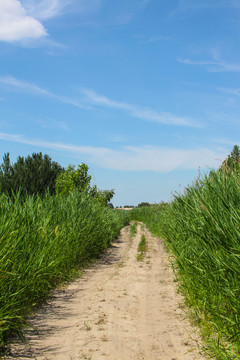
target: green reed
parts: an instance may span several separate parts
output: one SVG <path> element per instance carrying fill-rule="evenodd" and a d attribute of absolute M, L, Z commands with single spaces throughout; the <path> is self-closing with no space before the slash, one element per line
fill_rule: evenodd
<path fill-rule="evenodd" d="M 122 226 L 128 223 L 128 217 L 126 213 L 115 211 L 104 206 L 97 201 L 84 194 L 79 195 L 76 191 L 67 196 L 47 196 L 43 199 L 36 197 L 29 197 L 23 202 L 17 197 L 14 201 L 4 195 L 0 196 L 0 347 L 7 342 L 9 335 L 18 332 L 21 336 L 21 329 L 26 323 L 26 316 L 33 310 L 34 306 L 40 304 L 47 296 L 50 290 L 69 278 L 75 269 L 83 266 L 92 259 L 97 257 L 118 235 Z"/>
<path fill-rule="evenodd" d="M 176 194 L 173 201 L 167 206 L 159 206 L 134 210 L 132 214 L 132 219 L 145 221 L 146 225 L 156 234 L 164 238 L 175 254 L 176 258 L 181 289 L 185 295 L 187 304 L 191 307 L 194 321 L 200 326 L 203 336 L 206 341 L 206 348 L 209 355 L 215 359 L 240 359 L 240 193 L 239 178 L 237 173 L 228 173 L 221 171 L 211 171 L 209 175 L 197 180 L 190 186 L 186 188 L 183 194 Z"/>

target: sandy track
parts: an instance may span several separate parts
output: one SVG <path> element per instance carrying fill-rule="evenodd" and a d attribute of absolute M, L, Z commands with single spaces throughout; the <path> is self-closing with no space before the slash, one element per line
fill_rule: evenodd
<path fill-rule="evenodd" d="M 194 332 L 178 305 L 182 300 L 180 295 L 176 291 L 176 286 L 168 258 L 161 240 L 152 236 L 150 232 L 142 228 L 139 223 L 136 237 L 131 241 L 129 227 L 123 229 L 119 238 L 98 263 L 84 272 L 84 276 L 64 289 L 57 290 L 47 306 L 42 309 L 30 320 L 34 328 L 27 331 L 27 345 L 16 344 L 12 346 L 12 356 L 5 359 L 40 360 L 74 360 L 85 359 L 98 360 L 102 359 L 121 360 L 190 360 L 205 359 L 193 347 L 193 343 L 190 339 Z M 142 261 L 137 261 L 137 248 L 143 232 L 146 236 L 148 249 Z"/>

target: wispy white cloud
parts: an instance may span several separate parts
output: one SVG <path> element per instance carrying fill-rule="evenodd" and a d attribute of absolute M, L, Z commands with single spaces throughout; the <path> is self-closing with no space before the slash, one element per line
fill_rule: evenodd
<path fill-rule="evenodd" d="M 212 60 L 196 60 L 177 58 L 178 62 L 188 65 L 194 65 L 207 67 L 208 72 L 240 72 L 240 64 L 236 63 L 230 63 L 223 60 L 219 58 L 215 58 Z"/>
<path fill-rule="evenodd" d="M 28 15 L 33 16 L 33 17 L 42 21 L 45 21 L 58 16 L 64 15 L 68 13 L 77 13 L 81 16 L 82 15 L 86 15 L 94 14 L 99 11 L 102 5 L 102 0 L 52 0 L 21 0 L 23 6 L 26 10 Z"/>
<path fill-rule="evenodd" d="M 27 13 L 37 19 L 41 20 L 41 21 L 49 19 L 63 14 L 63 13 L 69 5 L 73 3 L 73 0 L 37 0 L 39 1 L 33 0 L 21 0 L 22 3 L 24 8 L 26 9 Z"/>
<path fill-rule="evenodd" d="M 20 80 L 12 76 L 1 76 L 0 79 L 0 83 L 8 86 L 12 89 L 33 93 L 42 95 L 51 96 L 53 95 L 48 91 L 35 85 L 35 84 L 30 83 L 23 80 Z"/>
<path fill-rule="evenodd" d="M 198 122 L 190 118 L 177 116 L 168 112 L 159 112 L 153 109 L 143 107 L 123 102 L 116 101 L 109 98 L 105 96 L 97 94 L 95 91 L 87 89 L 82 89 L 82 91 L 85 96 L 85 101 L 89 104 L 93 106 L 101 106 L 116 109 L 122 110 L 128 112 L 131 116 L 145 120 L 170 125 L 186 126 L 195 127 L 199 127 L 200 125 Z"/>
<path fill-rule="evenodd" d="M 38 86 L 32 83 L 27 82 L 23 80 L 16 79 L 15 77 L 11 76 L 4 76 L 0 77 L 0 84 L 2 84 L 6 86 L 10 89 L 16 91 L 32 94 L 34 94 L 47 97 L 52 98 L 63 103 L 69 104 L 77 107 L 85 109 L 89 109 L 89 106 L 79 101 L 69 97 L 55 94 L 52 92 Z"/>
<path fill-rule="evenodd" d="M 56 150 L 68 151 L 77 153 L 81 153 L 91 155 L 98 151 L 102 151 L 102 154 L 107 153 L 108 149 L 83 146 L 79 146 L 70 144 L 59 143 L 53 142 L 48 142 L 44 140 L 34 139 L 28 139 L 19 134 L 14 134 L 0 133 L 0 139 L 3 140 L 16 143 L 31 145 L 37 147 L 46 148 Z"/>
<path fill-rule="evenodd" d="M 226 157 L 226 152 L 223 150 L 213 150 L 205 148 L 191 149 L 183 149 L 151 146 L 131 147 L 133 146 L 124 147 L 120 150 L 116 150 L 102 147 L 80 146 L 76 145 L 52 142 L 48 142 L 43 140 L 31 139 L 27 139 L 20 135 L 9 134 L 5 133 L 0 133 L 0 139 L 11 142 L 30 145 L 35 148 L 56 150 L 63 151 L 67 151 L 86 158 L 86 161 L 91 161 L 100 167 L 114 170 L 129 171 L 150 171 L 166 173 L 178 169 L 196 169 L 200 166 L 202 168 L 219 166 L 219 158 L 222 162 Z"/>
<path fill-rule="evenodd" d="M 0 41 L 11 42 L 19 41 L 25 39 L 38 39 L 47 36 L 47 32 L 43 25 L 37 20 L 34 17 L 27 15 L 26 11 L 18 0 L 5 0 L 0 2 Z"/>
<path fill-rule="evenodd" d="M 16 91 L 20 91 L 32 94 L 53 98 L 58 101 L 88 110 L 97 107 L 104 107 L 114 109 L 116 109 L 127 112 L 130 116 L 148 121 L 156 122 L 160 124 L 194 127 L 200 127 L 201 125 L 196 120 L 186 117 L 178 116 L 168 112 L 160 112 L 153 109 L 118 101 L 113 100 L 103 95 L 98 95 L 95 91 L 88 89 L 80 89 L 84 97 L 79 99 L 58 95 L 36 85 L 16 78 L 11 76 L 2 76 L 0 79 L 0 84 L 3 84 Z"/>

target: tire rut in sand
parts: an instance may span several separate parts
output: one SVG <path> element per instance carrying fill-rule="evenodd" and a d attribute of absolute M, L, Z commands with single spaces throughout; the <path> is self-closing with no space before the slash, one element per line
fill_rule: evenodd
<path fill-rule="evenodd" d="M 121 360 L 196 360 L 205 358 L 194 347 L 195 343 L 190 339 L 194 331 L 179 307 L 181 296 L 177 293 L 174 281 L 174 276 L 161 240 L 153 236 L 149 231 L 138 224 L 136 236 L 131 240 L 129 226 L 122 229 L 120 237 L 106 252 L 99 261 L 85 271 L 83 277 L 70 284 L 65 288 L 57 290 L 47 305 L 36 313 L 30 321 L 33 328 L 26 331 L 27 344 L 12 344 L 12 355 L 5 359 L 36 360 L 76 360 L 85 359 L 98 360 L 102 359 Z M 137 261 L 138 247 L 142 234 L 146 236 L 147 250 L 141 260 Z"/>

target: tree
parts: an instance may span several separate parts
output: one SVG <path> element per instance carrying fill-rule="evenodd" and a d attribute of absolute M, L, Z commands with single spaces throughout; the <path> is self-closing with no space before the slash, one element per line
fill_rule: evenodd
<path fill-rule="evenodd" d="M 97 188 L 97 192 L 95 196 L 103 205 L 111 207 L 113 206 L 110 202 L 110 201 L 113 197 L 115 193 L 115 191 L 113 189 L 109 190 L 98 190 Z"/>
<path fill-rule="evenodd" d="M 60 194 L 69 194 L 72 190 L 76 189 L 80 192 L 87 191 L 87 193 L 90 189 L 91 175 L 88 174 L 89 167 L 86 164 L 82 163 L 82 164 L 77 166 L 79 167 L 75 171 L 75 166 L 71 165 L 69 165 L 67 169 L 64 172 L 59 175 L 56 181 L 56 192 Z"/>
<path fill-rule="evenodd" d="M 3 157 L 3 162 L 0 167 L 0 188 L 1 192 L 7 194 L 11 195 L 12 191 L 13 183 L 13 168 L 10 161 L 10 155 L 9 153 L 5 153 Z"/>
<path fill-rule="evenodd" d="M 24 197 L 28 195 L 38 194 L 42 197 L 48 190 L 51 195 L 55 193 L 55 183 L 57 178 L 63 169 L 58 163 L 53 161 L 48 155 L 44 155 L 44 157 L 41 152 L 39 153 L 35 153 L 26 157 L 26 158 L 19 156 L 16 162 L 11 166 L 9 153 L 5 154 L 3 158 L 3 163 L 0 168 L 0 177 L 1 191 L 11 196 L 14 193 L 21 191 L 21 195 Z"/>
<path fill-rule="evenodd" d="M 56 192 L 63 195 L 68 194 L 74 190 L 76 190 L 80 193 L 86 192 L 92 197 L 96 199 L 104 205 L 107 206 L 114 195 L 114 190 L 101 190 L 97 189 L 96 185 L 91 186 L 91 177 L 88 173 L 89 167 L 84 163 L 78 165 L 76 170 L 74 165 L 69 165 L 67 169 L 62 173 L 58 177 L 56 181 Z"/>

